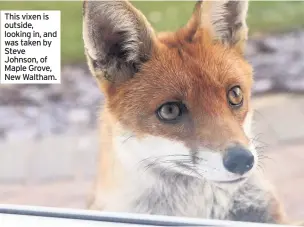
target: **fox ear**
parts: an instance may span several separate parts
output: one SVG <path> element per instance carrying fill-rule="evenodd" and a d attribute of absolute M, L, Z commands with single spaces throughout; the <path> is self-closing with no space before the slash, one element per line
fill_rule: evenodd
<path fill-rule="evenodd" d="M 122 82 L 131 77 L 138 71 L 142 63 L 148 60 L 152 52 L 154 36 L 154 31 L 143 15 L 127 1 L 84 1 L 83 6 L 83 35 L 85 50 L 89 66 L 94 76 L 104 81 L 105 79 L 114 83 Z"/>
<path fill-rule="evenodd" d="M 238 51 L 243 53 L 248 34 L 248 28 L 246 23 L 246 19 L 248 8 L 248 0 L 207 0 L 200 3 L 200 24 L 202 28 L 206 28 L 211 32 L 212 38 L 221 42 L 226 45 L 236 48 Z"/>

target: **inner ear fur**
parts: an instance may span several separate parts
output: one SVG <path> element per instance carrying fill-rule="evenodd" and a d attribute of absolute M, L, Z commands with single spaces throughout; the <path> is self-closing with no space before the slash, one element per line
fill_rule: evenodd
<path fill-rule="evenodd" d="M 135 8 L 129 1 L 84 1 L 83 6 L 83 35 L 85 51 L 90 69 L 94 76 L 103 82 L 120 83 L 131 77 L 140 69 L 141 65 L 151 57 L 154 44 L 155 35 L 151 26 L 142 13 Z"/>
<path fill-rule="evenodd" d="M 192 16 L 185 28 L 190 31 L 201 28 L 205 33 L 207 33 L 210 39 L 221 43 L 224 45 L 235 49 L 239 52 L 243 54 L 246 42 L 248 38 L 248 27 L 246 21 L 247 14 L 248 10 L 248 0 L 207 0 L 205 1 L 199 1 L 196 3 L 194 11 Z M 188 34 L 194 34 L 192 31 Z"/>

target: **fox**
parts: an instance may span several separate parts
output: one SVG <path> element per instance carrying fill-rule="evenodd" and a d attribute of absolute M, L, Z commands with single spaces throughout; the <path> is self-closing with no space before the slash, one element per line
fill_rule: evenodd
<path fill-rule="evenodd" d="M 186 24 L 175 31 L 156 32 L 143 13 L 127 0 L 105 1 L 94 1 L 84 0 L 83 5 L 83 34 L 84 48 L 88 66 L 104 98 L 99 120 L 100 136 L 100 150 L 98 160 L 98 169 L 93 192 L 88 204 L 88 209 L 113 212 L 141 213 L 149 214 L 253 222 L 283 224 L 290 223 L 279 199 L 272 185 L 258 169 L 261 156 L 256 148 L 252 127 L 253 109 L 251 102 L 251 90 L 253 82 L 253 68 L 246 59 L 245 52 L 248 35 L 247 17 L 249 4 L 247 0 L 238 1 L 234 0 L 196 1 L 192 14 Z"/>

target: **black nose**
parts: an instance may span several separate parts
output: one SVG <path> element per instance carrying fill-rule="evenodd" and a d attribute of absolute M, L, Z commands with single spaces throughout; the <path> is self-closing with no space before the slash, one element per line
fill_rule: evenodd
<path fill-rule="evenodd" d="M 254 157 L 250 151 L 240 145 L 234 145 L 234 146 L 227 148 L 225 154 L 223 158 L 223 163 L 225 167 L 228 171 L 233 173 L 242 175 L 247 172 L 253 167 L 254 161 Z"/>

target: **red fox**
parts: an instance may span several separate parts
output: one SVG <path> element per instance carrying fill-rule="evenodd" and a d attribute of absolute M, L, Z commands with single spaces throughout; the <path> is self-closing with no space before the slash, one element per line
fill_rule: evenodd
<path fill-rule="evenodd" d="M 127 1 L 83 1 L 83 35 L 86 55 L 89 67 L 105 97 L 105 101 L 101 117 L 101 148 L 98 173 L 93 196 L 89 208 L 117 212 L 127 212 L 255 222 L 274 223 L 287 223 L 286 216 L 271 187 L 258 171 L 259 156 L 256 151 L 251 130 L 252 107 L 250 102 L 253 79 L 252 66 L 243 58 L 248 31 L 246 20 L 248 1 L 220 0 L 218 1 L 198 1 L 195 5 L 192 15 L 186 25 L 174 32 L 156 33 L 143 14 Z"/>

